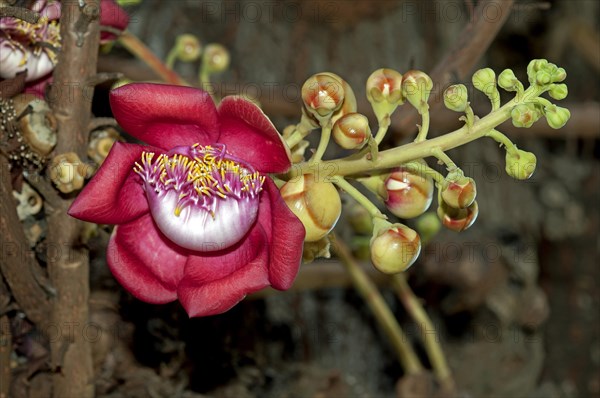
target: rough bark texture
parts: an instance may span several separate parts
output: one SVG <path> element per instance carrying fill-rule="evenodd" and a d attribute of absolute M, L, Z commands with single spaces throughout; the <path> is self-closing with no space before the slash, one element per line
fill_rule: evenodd
<path fill-rule="evenodd" d="M 0 236 L 2 237 L 0 255 L 0 269 L 17 303 L 31 320 L 42 327 L 48 323 L 48 304 L 46 294 L 36 280 L 32 271 L 38 266 L 34 253 L 29 247 L 23 229 L 16 212 L 15 203 L 12 193 L 11 179 L 6 158 L 0 156 Z"/>
<path fill-rule="evenodd" d="M 52 364 L 57 370 L 54 379 L 54 397 L 90 397 L 94 395 L 93 373 L 90 344 L 86 336 L 88 322 L 89 260 L 87 251 L 78 243 L 82 223 L 68 216 L 66 212 L 72 201 L 70 197 L 59 201 L 57 207 L 48 215 L 49 239 L 48 267 L 50 279 L 57 291 L 51 314 L 53 326 L 59 331 L 61 337 L 51 342 Z M 77 1 L 63 1 L 61 21 L 62 47 L 49 99 L 58 121 L 58 141 L 55 153 L 76 152 L 83 159 L 87 142 L 86 130 L 90 120 L 93 88 L 89 86 L 88 79 L 96 74 L 96 67 L 99 37 L 99 26 L 98 22 L 99 2 L 88 0 L 81 9 Z"/>

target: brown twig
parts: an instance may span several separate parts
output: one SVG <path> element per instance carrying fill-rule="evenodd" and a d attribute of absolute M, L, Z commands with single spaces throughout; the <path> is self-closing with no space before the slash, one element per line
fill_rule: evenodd
<path fill-rule="evenodd" d="M 0 398 L 8 398 L 10 393 L 11 377 L 11 365 L 10 367 L 12 348 L 12 337 L 8 315 L 0 315 Z"/>
<path fill-rule="evenodd" d="M 94 393 L 91 347 L 85 337 L 85 328 L 88 322 L 89 266 L 88 252 L 80 243 L 81 222 L 69 217 L 66 213 L 72 201 L 71 197 L 61 199 L 52 213 L 47 214 L 48 228 L 48 244 L 54 253 L 48 253 L 48 267 L 50 279 L 57 291 L 51 315 L 53 323 L 60 326 L 63 333 L 60 338 L 51 342 L 51 359 L 54 366 L 60 365 L 60 373 L 55 374 L 53 380 L 53 396 L 92 398 Z M 62 46 L 58 62 L 53 75 L 54 80 L 51 88 L 50 103 L 58 122 L 58 140 L 55 153 L 75 152 L 84 159 L 87 143 L 87 130 L 91 117 L 91 105 L 93 88 L 85 83 L 95 75 L 100 34 L 97 13 L 99 0 L 87 0 L 84 7 L 80 8 L 78 0 L 63 0 L 60 31 L 62 39 Z"/>
<path fill-rule="evenodd" d="M 456 43 L 447 53 L 432 71 L 430 75 L 435 85 L 431 94 L 430 106 L 432 110 L 441 103 L 443 89 L 456 79 L 464 80 L 485 52 L 509 16 L 514 0 L 483 0 L 478 2 L 474 12 L 474 19 L 463 30 Z M 393 115 L 391 127 L 397 137 L 405 136 L 413 133 L 417 130 L 416 125 L 418 118 L 418 113 L 413 107 L 403 106 L 397 113 Z M 497 11 L 497 15 L 493 18 L 487 14 L 487 10 Z"/>
<path fill-rule="evenodd" d="M 29 247 L 23 228 L 17 216 L 15 203 L 12 194 L 12 188 L 8 162 L 5 157 L 0 156 L 0 236 L 2 236 L 0 262 L 0 269 L 12 293 L 15 300 L 30 319 L 43 328 L 48 322 L 49 305 L 46 294 L 37 282 L 31 270 L 39 266 L 32 251 Z"/>
<path fill-rule="evenodd" d="M 40 14 L 34 11 L 30 10 L 26 8 L 9 6 L 0 7 L 0 17 L 11 17 L 15 18 L 20 19 L 31 24 L 37 23 L 40 17 Z"/>

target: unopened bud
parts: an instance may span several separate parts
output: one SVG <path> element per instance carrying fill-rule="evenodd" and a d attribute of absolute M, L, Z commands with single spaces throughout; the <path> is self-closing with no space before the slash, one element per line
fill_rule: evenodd
<path fill-rule="evenodd" d="M 517 105 L 513 108 L 511 112 L 511 116 L 512 122 L 515 127 L 528 128 L 532 126 L 535 122 L 541 118 L 542 112 L 537 108 L 535 104 L 528 103 L 530 104 L 521 104 Z"/>
<path fill-rule="evenodd" d="M 53 158 L 49 166 L 49 172 L 51 181 L 54 183 L 58 190 L 64 193 L 69 193 L 80 189 L 84 186 L 84 181 L 87 176 L 88 167 L 81 161 L 76 153 L 72 152 L 67 153 L 61 154 Z"/>
<path fill-rule="evenodd" d="M 433 180 L 430 177 L 421 175 L 402 167 L 394 169 L 385 182 L 387 193 L 387 199 L 385 203 L 390 212 L 400 218 L 407 219 L 416 217 L 424 213 L 429 207 L 432 201 L 434 190 Z"/>
<path fill-rule="evenodd" d="M 550 97 L 556 100 L 561 100 L 567 97 L 568 93 L 568 88 L 566 84 L 553 84 L 548 91 Z"/>
<path fill-rule="evenodd" d="M 371 136 L 371 131 L 367 117 L 358 113 L 349 113 L 335 122 L 332 133 L 335 142 L 344 149 L 358 149 L 364 146 L 365 144 Z"/>
<path fill-rule="evenodd" d="M 381 120 L 387 115 L 391 115 L 399 105 L 401 105 L 404 101 L 401 90 L 402 74 L 394 70 L 383 68 L 375 71 L 371 74 L 367 80 L 366 87 L 367 99 L 371 104 L 378 119 Z"/>
<path fill-rule="evenodd" d="M 466 86 L 462 84 L 456 84 L 448 87 L 444 92 L 444 104 L 447 108 L 456 112 L 464 112 L 468 104 L 468 94 Z"/>
<path fill-rule="evenodd" d="M 511 69 L 504 69 L 498 77 L 498 86 L 509 92 L 516 91 L 519 86 L 519 81 L 516 77 Z"/>
<path fill-rule="evenodd" d="M 516 154 L 512 154 L 507 151 L 505 159 L 506 159 L 506 164 L 505 169 L 508 175 L 519 180 L 525 180 L 531 177 L 535 171 L 537 159 L 533 153 L 518 149 Z"/>
<path fill-rule="evenodd" d="M 410 267 L 418 257 L 421 249 L 421 241 L 417 232 L 402 224 L 391 224 L 386 228 L 382 228 L 375 232 L 371 242 L 371 258 L 374 265 L 379 271 L 388 274 L 394 274 L 404 271 Z"/>
<path fill-rule="evenodd" d="M 528 64 L 527 71 L 528 79 L 531 85 L 536 83 L 536 78 L 537 72 L 544 69 L 548 65 L 548 61 L 544 59 L 534 59 Z"/>
<path fill-rule="evenodd" d="M 427 111 L 429 107 L 427 103 L 431 92 L 433 88 L 433 80 L 425 73 L 418 70 L 410 70 L 403 75 L 402 80 L 402 94 L 417 110 L 421 114 Z"/>
<path fill-rule="evenodd" d="M 564 68 L 559 67 L 555 72 L 553 75 L 553 80 L 552 80 L 554 83 L 558 83 L 563 81 L 565 80 L 567 76 L 566 72 Z"/>
<path fill-rule="evenodd" d="M 331 74 L 323 73 L 313 75 L 307 79 L 302 88 L 302 97 L 305 108 L 309 114 L 316 118 L 320 121 L 325 119 L 329 119 L 335 112 L 341 108 L 344 101 L 345 94 L 343 86 L 341 82 Z"/>
<path fill-rule="evenodd" d="M 496 87 L 496 75 L 494 71 L 490 68 L 483 68 L 475 72 L 472 77 L 472 82 L 475 88 L 489 96 L 489 95 Z"/>
<path fill-rule="evenodd" d="M 177 37 L 176 41 L 175 48 L 177 52 L 177 56 L 181 61 L 186 62 L 192 62 L 197 60 L 200 56 L 202 52 L 201 42 L 194 35 L 188 34 L 182 34 Z"/>
<path fill-rule="evenodd" d="M 463 172 L 460 170 L 456 170 L 449 173 L 446 178 L 446 182 L 444 188 L 442 189 L 441 196 L 446 203 L 454 208 L 461 209 L 465 208 L 471 205 L 475 199 L 476 195 L 476 186 L 475 182 L 472 178 L 464 176 Z"/>
<path fill-rule="evenodd" d="M 562 128 L 567 122 L 570 118 L 570 112 L 568 109 L 556 106 L 557 105 L 553 105 L 545 107 L 545 116 L 549 126 L 552 128 L 557 129 Z"/>
<path fill-rule="evenodd" d="M 478 215 L 478 206 L 476 200 L 468 207 L 464 209 L 458 209 L 451 206 L 442 201 L 442 203 L 438 206 L 437 213 L 440 220 L 445 227 L 456 232 L 460 232 L 469 228 L 475 221 Z"/>
<path fill-rule="evenodd" d="M 224 46 L 220 44 L 213 43 L 206 46 L 204 52 L 202 59 L 206 72 L 211 73 L 218 73 L 223 71 L 227 69 L 229 65 L 230 61 L 230 56 L 228 50 Z"/>
<path fill-rule="evenodd" d="M 305 241 L 310 242 L 314 242 L 319 240 L 325 236 L 333 229 L 339 218 L 341 213 L 341 201 L 338 191 L 332 183 L 328 182 L 317 181 L 313 174 L 306 174 L 301 177 L 288 181 L 280 189 L 281 196 L 292 211 L 300 220 L 304 226 L 306 231 Z"/>

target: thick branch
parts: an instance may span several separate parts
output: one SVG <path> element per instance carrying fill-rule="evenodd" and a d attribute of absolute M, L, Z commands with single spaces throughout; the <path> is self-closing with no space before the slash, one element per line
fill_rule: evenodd
<path fill-rule="evenodd" d="M 78 243 L 82 223 L 65 214 L 73 199 L 69 197 L 60 201 L 52 213 L 47 214 L 49 233 L 49 246 L 54 252 L 48 254 L 48 266 L 50 278 L 58 293 L 53 305 L 52 320 L 63 332 L 62 338 L 51 342 L 52 364 L 59 370 L 54 377 L 53 397 L 92 397 L 94 393 L 91 347 L 85 337 L 88 315 L 89 277 L 89 260 L 87 251 Z M 87 144 L 87 130 L 91 117 L 91 105 L 93 89 L 88 83 L 96 74 L 96 66 L 99 42 L 98 0 L 87 0 L 81 9 L 77 0 L 64 0 L 62 4 L 61 27 L 62 46 L 58 63 L 53 75 L 54 81 L 50 93 L 50 103 L 58 122 L 58 140 L 55 153 L 76 152 L 83 160 Z"/>
<path fill-rule="evenodd" d="M 17 303 L 31 320 L 42 327 L 48 323 L 49 304 L 45 292 L 36 281 L 32 270 L 39 266 L 32 251 L 29 247 L 23 228 L 17 216 L 15 203 L 12 193 L 11 179 L 6 158 L 0 155 L 0 234 L 2 238 L 0 254 L 0 269 Z"/>

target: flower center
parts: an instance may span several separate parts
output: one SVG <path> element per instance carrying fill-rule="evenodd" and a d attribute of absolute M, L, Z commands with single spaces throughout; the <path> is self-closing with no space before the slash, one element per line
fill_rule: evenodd
<path fill-rule="evenodd" d="M 157 155 L 151 152 L 142 152 L 140 163 L 135 162 L 134 171 L 142 178 L 151 213 L 157 225 L 164 235 L 180 246 L 194 251 L 214 251 L 223 249 L 237 243 L 245 235 L 255 222 L 258 213 L 259 197 L 265 178 L 249 165 L 227 153 L 224 145 L 202 146 L 196 144 L 190 147 L 177 147 L 165 154 Z"/>

